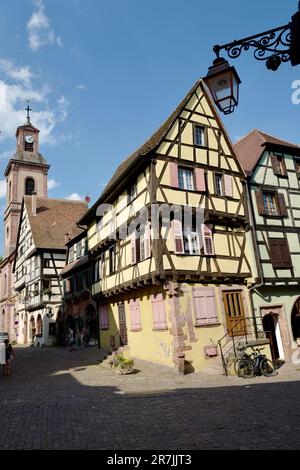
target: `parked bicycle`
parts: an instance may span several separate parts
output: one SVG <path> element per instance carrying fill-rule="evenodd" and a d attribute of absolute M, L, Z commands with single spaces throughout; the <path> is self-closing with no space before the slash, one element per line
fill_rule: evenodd
<path fill-rule="evenodd" d="M 250 347 L 254 351 L 250 354 L 245 352 L 245 347 L 238 349 L 243 352 L 243 355 L 237 360 L 234 367 L 236 372 L 237 376 L 245 378 L 250 378 L 254 376 L 259 376 L 264 375 L 265 377 L 269 377 L 276 374 L 275 368 L 271 360 L 268 359 L 265 354 L 260 353 L 264 348 L 256 348 Z"/>

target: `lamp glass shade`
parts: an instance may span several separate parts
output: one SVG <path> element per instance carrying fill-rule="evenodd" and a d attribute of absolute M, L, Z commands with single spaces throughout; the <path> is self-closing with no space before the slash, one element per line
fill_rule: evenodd
<path fill-rule="evenodd" d="M 208 87 L 211 93 L 215 103 L 221 112 L 228 114 L 234 111 L 234 108 L 238 105 L 239 93 L 239 85 L 241 82 L 239 77 L 234 67 L 229 66 L 229 64 L 224 58 L 219 58 L 214 61 L 214 65 L 210 67 L 207 75 L 204 80 Z"/>

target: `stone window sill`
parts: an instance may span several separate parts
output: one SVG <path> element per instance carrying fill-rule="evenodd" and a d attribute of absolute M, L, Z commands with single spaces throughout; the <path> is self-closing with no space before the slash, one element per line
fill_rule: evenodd
<path fill-rule="evenodd" d="M 199 328 L 206 328 L 218 326 L 221 326 L 221 323 L 220 322 L 216 322 L 216 323 L 198 324 L 194 324 L 194 327 Z"/>

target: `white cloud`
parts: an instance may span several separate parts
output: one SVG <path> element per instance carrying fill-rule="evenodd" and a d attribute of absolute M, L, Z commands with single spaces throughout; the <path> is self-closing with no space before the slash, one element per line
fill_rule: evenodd
<path fill-rule="evenodd" d="M 48 182 L 48 190 L 49 190 L 59 187 L 61 183 L 56 181 L 55 179 L 49 179 Z"/>
<path fill-rule="evenodd" d="M 29 66 L 23 66 L 19 68 L 14 65 L 13 61 L 5 59 L 0 59 L 0 71 L 10 78 L 15 79 L 13 80 L 19 81 L 28 86 L 29 86 L 34 75 L 31 71 Z"/>
<path fill-rule="evenodd" d="M 78 90 L 85 91 L 87 90 L 87 87 L 83 84 L 79 84 L 74 87 Z"/>
<path fill-rule="evenodd" d="M 0 198 L 2 198 L 6 197 L 6 180 L 0 180 Z"/>
<path fill-rule="evenodd" d="M 69 200 L 78 201 L 82 201 L 83 199 L 83 197 L 76 193 L 74 193 L 70 194 L 71 195 L 65 197 L 65 199 Z"/>
<path fill-rule="evenodd" d="M 38 104 L 41 110 L 31 112 L 31 120 L 36 127 L 40 129 L 40 142 L 55 145 L 59 142 L 59 136 L 55 135 L 55 127 L 60 123 L 67 119 L 69 102 L 64 96 L 60 96 L 56 101 L 56 105 L 55 109 L 50 109 L 48 103 L 48 98 L 51 92 L 51 88 L 47 85 L 43 85 L 41 88 L 29 86 L 23 82 L 14 84 L 8 82 L 0 79 L 0 128 L 2 132 L 0 135 L 0 141 L 10 138 L 14 135 L 17 126 L 25 122 L 25 113 L 24 108 L 26 100 L 30 100 L 32 109 L 32 103 Z"/>
<path fill-rule="evenodd" d="M 5 160 L 11 158 L 15 151 L 13 150 L 5 150 L 7 151 L 3 151 L 0 155 L 0 160 Z"/>
<path fill-rule="evenodd" d="M 62 47 L 63 45 L 62 38 L 56 35 L 54 29 L 52 28 L 50 19 L 46 16 L 45 12 L 45 8 L 43 0 L 33 0 L 36 8 L 29 20 L 27 24 L 28 37 L 29 41 L 29 46 L 33 51 L 37 51 L 39 49 L 44 46 L 57 44 L 57 46 Z"/>

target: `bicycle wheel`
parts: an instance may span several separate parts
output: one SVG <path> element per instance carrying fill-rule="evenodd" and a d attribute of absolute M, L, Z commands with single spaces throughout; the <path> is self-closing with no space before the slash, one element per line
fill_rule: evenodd
<path fill-rule="evenodd" d="M 268 359 L 263 359 L 260 364 L 260 369 L 262 373 L 265 377 L 269 377 L 275 374 L 275 369 L 273 363 Z"/>
<path fill-rule="evenodd" d="M 254 376 L 253 365 L 251 361 L 251 360 L 245 358 L 241 358 L 234 364 L 235 371 L 238 377 L 246 378 L 250 378 Z"/>

